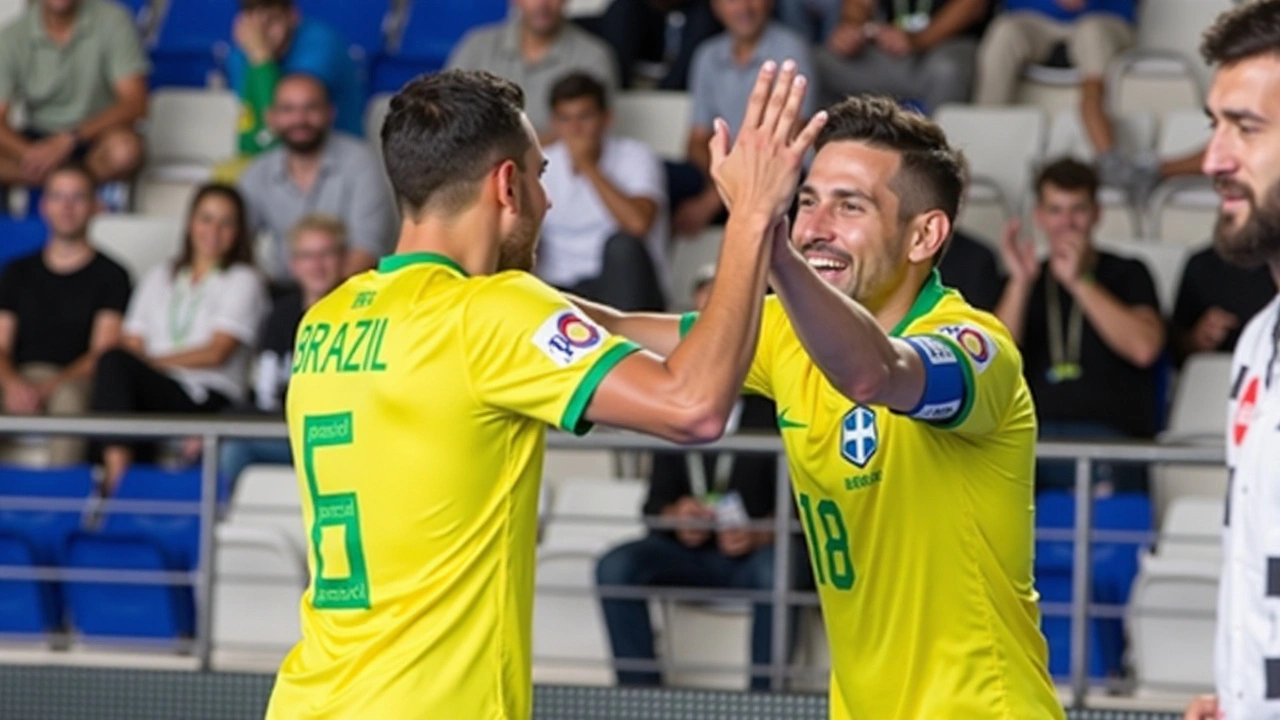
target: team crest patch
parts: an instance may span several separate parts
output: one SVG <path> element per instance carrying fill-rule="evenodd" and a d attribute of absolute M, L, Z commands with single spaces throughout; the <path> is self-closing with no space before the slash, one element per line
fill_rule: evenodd
<path fill-rule="evenodd" d="M 985 332 L 972 325 L 956 325 L 939 328 L 939 333 L 951 339 L 971 358 L 976 373 L 982 373 L 988 368 L 998 352 L 996 344 Z"/>
<path fill-rule="evenodd" d="M 558 312 L 547 319 L 533 336 L 533 343 L 556 364 L 561 367 L 569 366 L 601 344 L 606 336 L 604 331 L 575 312 L 566 310 Z"/>
<path fill-rule="evenodd" d="M 878 432 L 875 412 L 866 407 L 858 406 L 847 413 L 842 420 L 840 449 L 842 458 L 862 469 L 874 456 L 878 447 Z"/>

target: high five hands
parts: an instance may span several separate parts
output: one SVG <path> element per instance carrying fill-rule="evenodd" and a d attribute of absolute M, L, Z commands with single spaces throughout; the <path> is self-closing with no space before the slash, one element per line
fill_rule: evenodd
<path fill-rule="evenodd" d="M 759 72 L 741 125 L 731 147 L 728 126 L 722 119 L 716 118 L 713 137 L 710 142 L 711 174 L 725 206 L 733 212 L 770 220 L 772 225 L 785 224 L 785 218 L 798 184 L 805 155 L 813 145 L 827 118 L 826 112 L 819 112 L 805 124 L 800 117 L 804 96 L 808 86 L 808 79 L 798 74 L 795 61 L 785 60 L 780 68 L 772 61 L 765 62 Z"/>

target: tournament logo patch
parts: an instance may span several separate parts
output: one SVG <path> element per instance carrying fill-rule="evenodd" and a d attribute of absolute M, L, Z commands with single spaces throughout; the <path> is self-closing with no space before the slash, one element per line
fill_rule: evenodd
<path fill-rule="evenodd" d="M 860 468 L 864 468 L 874 456 L 878 447 L 878 432 L 875 412 L 868 408 L 859 405 L 847 413 L 842 420 L 840 452 L 844 459 Z"/>
<path fill-rule="evenodd" d="M 954 340 L 972 360 L 976 373 L 982 373 L 988 368 L 998 351 L 997 346 L 985 332 L 971 325 L 958 325 L 940 328 L 937 332 Z"/>
<path fill-rule="evenodd" d="M 567 367 L 601 344 L 605 336 L 604 332 L 588 320 L 572 311 L 560 311 L 547 319 L 533 336 L 533 343 L 560 367 Z"/>
<path fill-rule="evenodd" d="M 1255 414 L 1259 387 L 1259 378 L 1255 376 L 1249 381 L 1240 397 L 1231 430 L 1233 443 L 1237 446 L 1242 444 L 1246 436 Z"/>

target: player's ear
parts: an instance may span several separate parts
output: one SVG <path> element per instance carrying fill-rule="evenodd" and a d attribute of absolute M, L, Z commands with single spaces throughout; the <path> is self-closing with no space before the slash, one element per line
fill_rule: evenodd
<path fill-rule="evenodd" d="M 512 159 L 506 159 L 495 168 L 496 199 L 503 209 L 515 213 L 519 212 L 519 193 L 515 185 L 519 182 L 518 169 Z"/>
<path fill-rule="evenodd" d="M 934 209 L 917 216 L 912 222 L 909 232 L 909 246 L 908 259 L 914 263 L 921 263 L 931 260 L 942 248 L 952 231 L 951 222 L 943 210 Z"/>

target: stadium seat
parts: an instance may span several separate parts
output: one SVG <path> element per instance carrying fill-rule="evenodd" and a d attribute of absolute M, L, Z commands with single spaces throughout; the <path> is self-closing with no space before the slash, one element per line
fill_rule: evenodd
<path fill-rule="evenodd" d="M 0 216 L 0 268 L 17 259 L 31 255 L 41 250 L 48 238 L 48 230 L 43 220 L 37 217 L 32 217 L 25 219 L 16 219 Z"/>
<path fill-rule="evenodd" d="M 1087 163 L 1092 163 L 1097 154 L 1084 128 L 1079 111 L 1073 108 L 1059 111 L 1053 114 L 1048 132 L 1044 156 L 1047 162 L 1067 155 Z M 1123 238 L 1143 236 L 1144 217 L 1140 209 L 1132 207 L 1125 193 L 1121 189 L 1104 187 L 1099 194 L 1104 213 L 1097 235 L 1104 238 L 1118 237 Z M 1128 153 L 1153 150 L 1156 136 L 1156 119 L 1152 112 L 1113 117 L 1118 150 Z"/>
<path fill-rule="evenodd" d="M 225 90 L 197 90 L 169 88 L 154 92 L 151 97 L 151 120 L 146 134 L 147 174 L 158 179 L 201 182 L 207 179 L 212 168 L 219 163 L 235 157 L 237 153 L 237 130 L 241 104 L 233 93 Z"/>
<path fill-rule="evenodd" d="M 1049 673 L 1056 678 L 1069 677 L 1071 670 L 1071 635 L 1072 621 L 1069 615 L 1051 614 L 1042 610 L 1041 627 L 1047 641 L 1049 653 Z M 1073 597 L 1071 573 L 1056 569 L 1043 571 L 1036 569 L 1036 587 L 1043 603 L 1069 604 Z M 1089 650 L 1089 678 L 1100 679 L 1107 677 L 1107 662 L 1104 658 L 1102 642 L 1100 638 L 1100 620 L 1094 619 L 1089 622 L 1088 646 Z"/>
<path fill-rule="evenodd" d="M 285 655 L 301 637 L 299 602 L 308 580 L 305 550 L 276 528 L 228 524 L 219 525 L 216 531 L 217 554 L 212 623 L 213 661 L 217 670 L 274 671 Z"/>
<path fill-rule="evenodd" d="M 1138 2 L 1137 35 L 1134 47 L 1113 60 L 1107 73 L 1108 104 L 1112 115 L 1142 109 L 1161 111 L 1179 108 L 1194 108 L 1200 105 L 1208 87 L 1211 69 L 1200 58 L 1198 50 L 1202 34 L 1220 14 L 1232 7 L 1232 0 L 1161 0 L 1157 2 Z M 1143 81 L 1155 81 L 1149 89 L 1137 86 Z"/>
<path fill-rule="evenodd" d="M 271 465 L 251 465 L 243 470 L 237 481 L 225 522 L 239 527 L 270 528 L 277 531 L 303 552 L 307 550 L 307 537 L 302 518 L 302 509 L 298 483 L 293 466 Z"/>
<path fill-rule="evenodd" d="M 1185 495 L 1172 500 L 1160 526 L 1160 536 L 1155 553 L 1163 558 L 1191 560 L 1220 563 L 1222 558 L 1222 534 L 1225 510 L 1225 496 L 1216 497 Z"/>
<path fill-rule="evenodd" d="M 60 606 L 53 595 L 50 584 L 31 579 L 0 579 L 0 637 L 31 635 L 40 636 L 57 629 L 61 625 Z M 0 567 L 10 570 L 31 569 L 40 565 L 29 541 L 22 536 L 0 530 Z"/>
<path fill-rule="evenodd" d="M 641 511 L 647 488 L 647 482 L 630 479 L 617 480 L 572 478 L 561 480 L 556 490 L 551 514 L 548 519 L 542 548 L 547 551 L 570 550 L 598 554 L 621 542 L 642 536 L 644 529 L 641 520 Z"/>
<path fill-rule="evenodd" d="M 1163 442 L 1194 442 L 1218 445 L 1225 442 L 1226 432 L 1226 412 L 1223 404 L 1230 393 L 1232 357 L 1227 353 L 1203 353 L 1192 356 L 1186 361 L 1175 389 L 1168 427 L 1161 437 Z"/>
<path fill-rule="evenodd" d="M 951 144 L 965 152 L 971 172 L 969 194 L 959 224 L 983 237 L 999 237 L 1000 227 L 1007 218 L 1021 215 L 1026 208 L 1034 165 L 1043 157 L 1048 129 L 1047 117 L 1041 109 L 1024 107 L 988 108 L 960 105 L 944 105 L 936 111 L 935 119 L 945 132 Z M 970 221 L 970 215 L 983 209 L 999 218 L 993 229 L 988 223 L 976 224 Z"/>
<path fill-rule="evenodd" d="M 394 92 L 419 74 L 435 70 L 443 66 L 451 50 L 468 31 L 477 26 L 501 21 L 507 16 L 508 0 L 473 0 L 463 3 L 448 2 L 444 0 L 418 0 L 410 6 L 398 45 L 393 52 L 379 59 L 374 66 L 372 88 L 373 92 Z"/>
<path fill-rule="evenodd" d="M 239 0 L 168 0 L 163 16 L 159 20 L 156 37 L 151 53 L 154 68 L 150 78 L 151 87 L 206 87 L 211 75 L 229 48 L 233 22 L 239 7 Z"/>
<path fill-rule="evenodd" d="M 660 156 L 667 160 L 679 161 L 685 159 L 691 119 L 691 96 L 684 92 L 651 90 L 633 90 L 616 94 L 613 103 L 613 131 L 619 135 L 630 137 L 643 141 Z"/>
<path fill-rule="evenodd" d="M 1147 235 L 1165 242 L 1184 245 L 1198 245 L 1210 237 L 1218 212 L 1218 198 L 1209 181 L 1203 177 L 1196 175 L 1171 178 L 1163 182 L 1154 192 L 1147 207 Z M 1207 143 L 1211 134 L 1208 122 L 1202 110 L 1188 109 L 1164 115 L 1156 147 L 1157 154 L 1164 159 L 1183 157 L 1202 149 Z"/>
<path fill-rule="evenodd" d="M 165 641 L 164 648 L 192 634 L 194 613 L 193 596 L 191 586 L 151 583 L 69 581 L 66 586 L 72 628 L 84 641 L 131 645 L 130 640 Z M 65 565 L 69 568 L 86 570 L 175 571 L 168 554 L 156 539 L 143 535 L 120 535 L 77 532 L 68 541 Z"/>
<path fill-rule="evenodd" d="M 568 0 L 564 10 L 566 16 L 574 18 L 598 16 L 604 13 L 610 4 L 610 0 Z"/>
<path fill-rule="evenodd" d="M 1152 466 L 1151 479 L 1151 492 L 1155 517 L 1161 525 L 1167 517 L 1170 509 L 1177 500 L 1184 497 L 1204 498 L 1219 502 L 1226 496 L 1228 472 L 1224 464 L 1205 465 L 1174 463 L 1160 463 Z"/>
<path fill-rule="evenodd" d="M 1144 555 L 1127 614 L 1136 697 L 1146 697 L 1174 694 L 1185 698 L 1195 693 L 1212 692 L 1214 683 L 1213 664 L 1217 600 L 1220 563 Z"/>
<path fill-rule="evenodd" d="M 751 678 L 747 668 L 751 661 L 750 646 L 752 614 L 751 605 L 744 601 L 732 601 L 701 603 L 674 601 L 665 601 L 660 604 L 663 609 L 664 683 L 670 686 L 708 689 L 747 690 Z"/>
<path fill-rule="evenodd" d="M 89 234 L 95 247 L 125 267 L 129 272 L 135 285 L 154 267 L 172 261 L 180 253 L 182 240 L 185 234 L 182 220 L 171 217 L 156 217 L 121 213 L 117 214 L 98 214 L 91 222 Z"/>
<path fill-rule="evenodd" d="M 704 265 L 717 263 L 723 238 L 723 228 L 711 227 L 696 237 L 690 238 L 677 238 L 672 247 L 670 258 L 672 296 L 670 299 L 671 309 L 677 311 L 692 309 L 692 285 L 697 274 Z"/>
<path fill-rule="evenodd" d="M 366 58 L 373 58 L 384 50 L 386 37 L 394 18 L 392 12 L 393 0 L 362 0 L 358 3 L 347 0 L 297 0 L 297 7 L 303 16 L 316 19 L 340 30 L 344 38 Z"/>
<path fill-rule="evenodd" d="M 0 26 L 4 26 L 9 24 L 19 16 L 27 7 L 27 0 L 0 0 Z"/>
<path fill-rule="evenodd" d="M 152 541 L 165 558 L 168 568 L 176 570 L 193 570 L 198 564 L 200 520 L 197 505 L 201 496 L 201 475 L 199 467 L 183 471 L 172 471 L 150 466 L 134 465 L 122 477 L 114 495 L 104 502 L 103 534 L 115 536 L 139 536 Z M 171 514 L 147 513 L 116 509 L 113 500 L 126 501 L 158 501 L 189 504 L 189 509 L 182 513 L 175 511 Z"/>
<path fill-rule="evenodd" d="M 389 93 L 379 93 L 371 98 L 366 107 L 364 118 L 364 126 L 366 139 L 375 153 L 380 156 L 381 152 L 381 130 L 390 109 L 390 101 L 393 95 Z"/>

